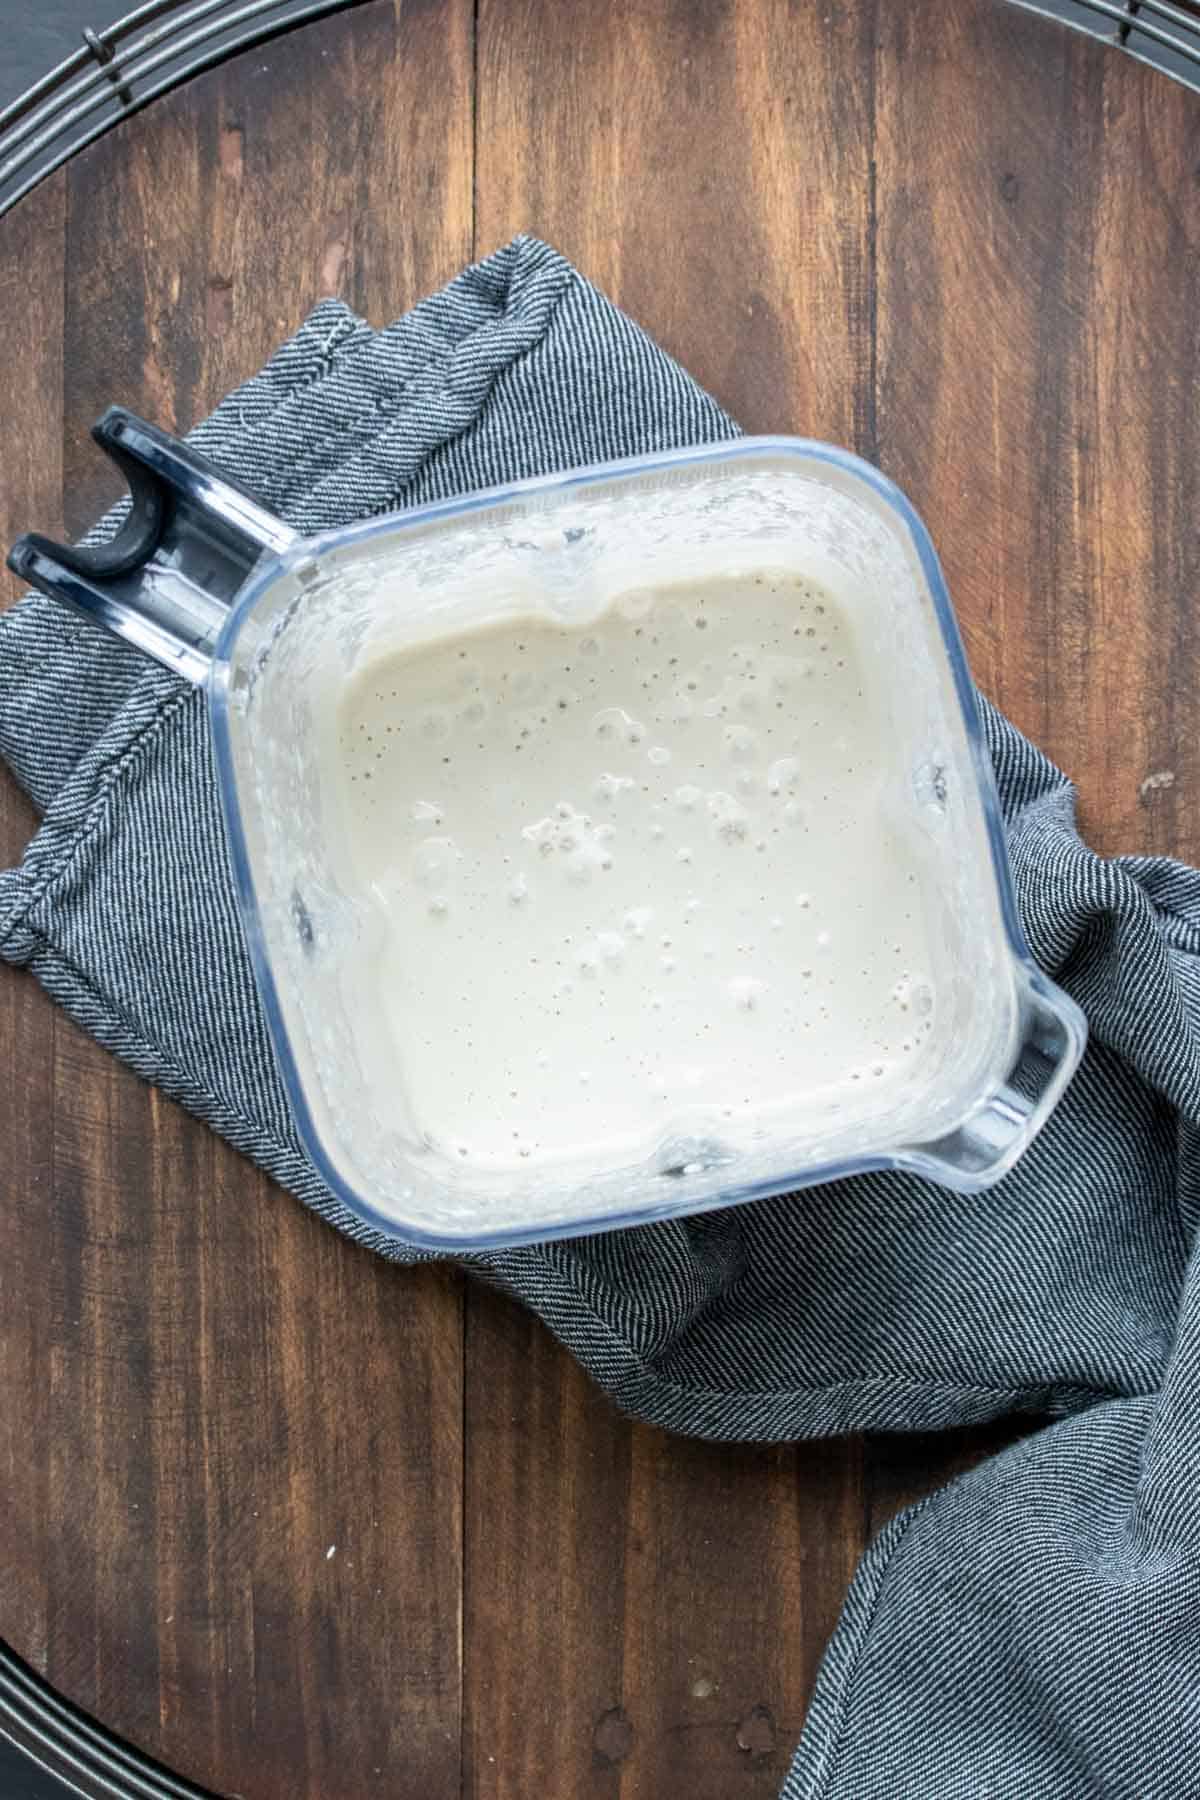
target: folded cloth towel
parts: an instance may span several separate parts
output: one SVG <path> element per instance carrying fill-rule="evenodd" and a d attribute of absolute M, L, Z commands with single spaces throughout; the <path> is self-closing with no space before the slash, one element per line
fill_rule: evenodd
<path fill-rule="evenodd" d="M 1200 1795 L 1200 1264 L 1191 1255 L 1200 1219 L 1200 874 L 1163 859 L 1100 860 L 1077 837 L 1069 782 L 998 714 L 984 706 L 1023 918 L 1036 957 L 1086 1008 L 1093 1036 L 1081 1071 L 1041 1137 L 1013 1174 L 984 1199 L 958 1197 L 902 1175 L 871 1176 L 694 1220 L 468 1258 L 529 1303 L 623 1408 L 676 1431 L 743 1440 L 958 1425 L 1024 1409 L 1058 1421 L 900 1517 L 866 1556 L 831 1646 L 785 1794 L 792 1800 L 1086 1800 L 1177 1800 Z M 0 955 L 27 966 L 85 1029 L 212 1125 L 337 1227 L 398 1262 L 418 1254 L 354 1220 L 321 1185 L 297 1143 L 262 1021 L 227 875 L 202 695 L 37 596 L 0 619 L 0 750 L 44 817 L 20 868 L 0 874 Z M 324 302 L 269 363 L 192 434 L 201 450 L 295 527 L 309 530 L 579 463 L 729 437 L 737 428 L 682 370 L 550 248 L 521 238 L 379 333 L 337 302 Z"/>

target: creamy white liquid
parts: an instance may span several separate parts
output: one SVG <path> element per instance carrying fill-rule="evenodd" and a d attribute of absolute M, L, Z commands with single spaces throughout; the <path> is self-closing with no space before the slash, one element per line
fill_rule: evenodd
<path fill-rule="evenodd" d="M 929 878 L 919 831 L 892 801 L 897 770 L 848 622 L 828 592 L 793 573 L 768 569 L 624 594 L 583 630 L 512 620 L 379 658 L 355 675 L 342 702 L 336 735 L 352 878 L 384 921 L 383 950 L 371 977 L 415 1128 L 434 1149 L 491 1170 L 563 1163 L 602 1170 L 639 1159 L 668 1134 L 698 1129 L 744 1145 L 841 1111 L 876 1111 L 907 1082 L 932 1029 L 936 1001 L 921 884 Z"/>

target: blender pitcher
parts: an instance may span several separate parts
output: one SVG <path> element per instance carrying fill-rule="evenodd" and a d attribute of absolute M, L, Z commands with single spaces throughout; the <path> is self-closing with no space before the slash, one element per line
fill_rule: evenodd
<path fill-rule="evenodd" d="M 961 1192 L 986 1189 L 1010 1169 L 1056 1104 L 1082 1053 L 1086 1030 L 1079 1008 L 1034 964 L 1018 920 L 995 788 L 951 603 L 927 532 L 906 498 L 875 469 L 843 450 L 794 438 L 751 438 L 582 469 L 303 537 L 282 524 L 190 448 L 120 408 L 109 409 L 93 433 L 128 479 L 132 505 L 116 536 L 104 544 L 70 548 L 28 533 L 8 557 L 15 573 L 205 690 L 234 886 L 272 1043 L 303 1144 L 330 1189 L 369 1225 L 427 1248 L 461 1250 L 601 1230 L 738 1203 L 874 1169 L 904 1169 Z M 906 1079 L 838 1107 L 800 1106 L 769 1131 L 747 1139 L 722 1125 L 722 1111 L 666 1118 L 654 1143 L 526 1169 L 477 1168 L 448 1152 L 423 1125 L 375 989 L 387 924 L 349 878 L 337 794 L 329 778 L 329 722 L 348 683 L 380 653 L 468 632 L 505 603 L 566 628 L 590 615 L 617 584 L 722 568 L 732 559 L 763 558 L 812 571 L 839 600 L 884 688 L 891 765 L 887 802 L 920 837 L 930 876 L 923 891 L 937 954 L 937 1026 Z M 595 1100 L 603 1143 L 603 1092 Z"/>

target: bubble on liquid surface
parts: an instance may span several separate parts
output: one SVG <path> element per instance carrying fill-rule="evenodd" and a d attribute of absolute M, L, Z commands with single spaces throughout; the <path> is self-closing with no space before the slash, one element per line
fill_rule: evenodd
<path fill-rule="evenodd" d="M 932 1030 L 935 997 L 933 988 L 928 981 L 916 978 L 906 973 L 890 988 L 889 997 L 902 1012 L 912 1014 L 914 1022 L 910 1024 L 910 1028 L 918 1037 Z"/>
<path fill-rule="evenodd" d="M 750 817 L 746 808 L 732 795 L 722 790 L 713 790 L 706 797 L 707 807 L 718 837 L 724 842 L 732 844 L 744 841 L 749 835 Z"/>
<path fill-rule="evenodd" d="M 569 880 L 575 885 L 580 886 L 589 884 L 602 861 L 592 848 L 580 848 L 571 852 L 567 859 L 567 872 Z"/>
<path fill-rule="evenodd" d="M 622 743 L 634 747 L 644 740 L 646 733 L 644 724 L 620 706 L 610 706 L 599 710 L 594 716 L 592 723 L 596 736 L 605 742 Z"/>
<path fill-rule="evenodd" d="M 632 622 L 644 620 L 654 608 L 656 597 L 654 588 L 630 588 L 616 598 L 613 610 L 623 619 Z"/>
<path fill-rule="evenodd" d="M 611 868 L 613 860 L 611 845 L 614 827 L 605 823 L 596 824 L 590 815 L 579 811 L 566 801 L 559 801 L 551 814 L 522 827 L 522 837 L 549 867 L 562 866 L 573 883 L 582 885 Z"/>
<path fill-rule="evenodd" d="M 742 723 L 725 727 L 723 737 L 726 755 L 731 762 L 743 764 L 753 761 L 758 756 L 759 742 L 756 732 Z"/>
<path fill-rule="evenodd" d="M 413 871 L 416 881 L 424 888 L 442 888 L 453 875 L 463 856 L 452 839 L 441 837 L 426 837 L 416 847 L 413 858 Z"/>
<path fill-rule="evenodd" d="M 422 737 L 431 742 L 443 742 L 450 737 L 453 729 L 453 717 L 448 708 L 439 706 L 426 709 L 421 718 L 420 729 Z"/>
<path fill-rule="evenodd" d="M 769 764 L 767 774 L 767 791 L 774 797 L 795 789 L 800 775 L 800 764 L 797 757 L 789 755 L 774 760 Z"/>
<path fill-rule="evenodd" d="M 383 901 L 407 932 L 405 990 L 395 993 L 400 1032 L 412 1029 L 403 1010 L 428 990 L 413 1060 L 446 1090 L 447 1107 L 428 1114 L 453 1159 L 460 1143 L 482 1160 L 501 1117 L 504 1157 L 561 1155 L 594 1135 L 580 1120 L 617 1118 L 614 1144 L 642 1106 L 638 1128 L 675 1131 L 677 1106 L 694 1103 L 737 1119 L 730 1142 L 776 1133 L 768 1109 L 810 1084 L 842 1096 L 848 1117 L 882 1109 L 889 1082 L 923 1067 L 933 1012 L 926 924 L 912 886 L 903 819 L 896 826 L 875 807 L 894 748 L 878 720 L 855 711 L 861 676 L 837 671 L 848 639 L 836 604 L 818 621 L 811 601 L 797 622 L 795 578 L 722 595 L 687 587 L 674 602 L 648 589 L 627 618 L 590 614 L 585 635 L 565 617 L 552 627 L 511 621 L 469 646 L 431 650 L 433 681 L 373 674 L 365 715 L 351 715 L 345 754 L 359 783 L 349 798 L 373 853 L 382 852 Z M 441 705 L 449 708 L 452 741 L 422 737 L 422 718 Z M 901 971 L 908 977 L 906 1009 L 892 996 Z M 813 639 L 794 638 L 794 624 L 817 627 Z M 815 664 L 820 681 L 805 683 L 801 663 Z M 659 1099 L 647 1092 L 648 1073 L 659 1075 Z M 929 1013 L 913 1003 L 923 984 Z M 427 859 L 413 879 L 415 849 Z"/>
<path fill-rule="evenodd" d="M 759 978 L 753 977 L 734 977 L 727 982 L 727 991 L 736 1008 L 740 1011 L 750 1012 L 758 1010 L 770 984 Z"/>
<path fill-rule="evenodd" d="M 633 778 L 606 771 L 596 779 L 594 790 L 598 798 L 610 802 L 616 800 L 619 795 L 635 788 L 636 784 Z"/>

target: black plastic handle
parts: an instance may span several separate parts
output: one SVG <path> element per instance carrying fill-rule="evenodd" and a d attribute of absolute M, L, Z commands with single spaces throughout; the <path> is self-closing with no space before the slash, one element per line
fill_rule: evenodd
<path fill-rule="evenodd" d="M 63 602 L 194 682 L 203 683 L 227 609 L 250 571 L 265 553 L 278 555 L 295 544 L 296 535 L 194 449 L 122 408 L 110 407 L 92 430 L 94 439 L 123 472 L 130 490 L 130 511 L 113 539 L 94 545 L 65 545 L 38 533 L 26 533 L 12 546 L 7 566 L 40 591 Z"/>

